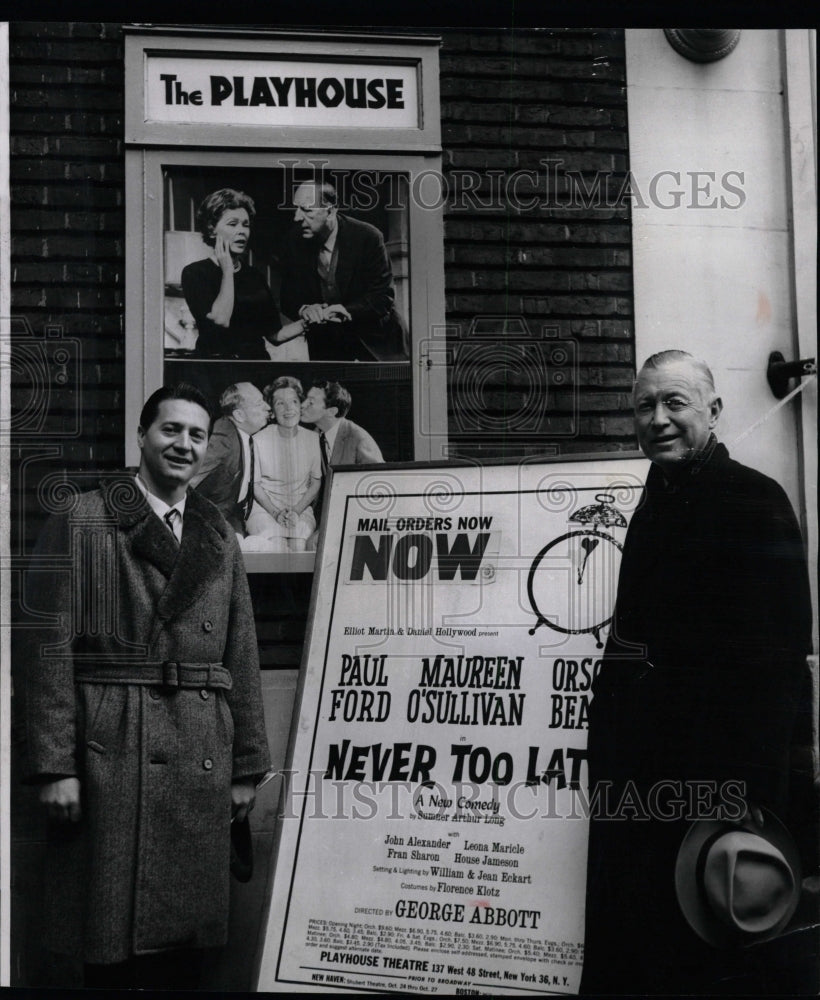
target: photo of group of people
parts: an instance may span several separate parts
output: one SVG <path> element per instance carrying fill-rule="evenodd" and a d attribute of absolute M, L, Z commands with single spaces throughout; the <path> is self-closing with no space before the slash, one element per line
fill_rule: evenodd
<path fill-rule="evenodd" d="M 242 551 L 258 553 L 302 552 L 315 550 L 321 517 L 324 485 L 329 467 L 336 465 L 380 463 L 384 461 L 379 445 L 367 431 L 346 417 L 352 403 L 351 393 L 339 383 L 319 379 L 305 391 L 301 381 L 292 375 L 281 375 L 261 389 L 249 381 L 228 385 L 219 396 L 220 415 L 214 424 L 205 458 L 191 484 L 217 506 L 234 529 Z"/>
<path fill-rule="evenodd" d="M 204 360 L 239 359 L 285 362 L 325 361 L 392 362 L 409 360 L 409 313 L 407 295 L 407 210 L 395 196 L 397 176 L 377 177 L 369 198 L 351 198 L 351 210 L 343 209 L 339 188 L 345 194 L 353 173 L 301 175 L 293 169 L 236 170 L 232 184 L 203 192 L 208 184 L 231 181 L 230 171 L 168 170 L 165 176 L 165 357 L 193 357 Z"/>

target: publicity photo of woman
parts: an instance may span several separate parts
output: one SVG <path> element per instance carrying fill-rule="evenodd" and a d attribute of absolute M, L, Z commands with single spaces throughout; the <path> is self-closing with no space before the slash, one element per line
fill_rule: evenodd
<path fill-rule="evenodd" d="M 248 536 L 241 541 L 243 551 L 272 552 L 305 551 L 307 539 L 316 531 L 316 519 L 311 505 L 320 491 L 322 468 L 319 437 L 317 433 L 300 426 L 301 406 L 304 396 L 301 383 L 295 377 L 283 376 L 264 388 L 263 394 L 270 407 L 273 421 L 253 436 L 256 455 L 254 478 L 254 502 L 246 524 Z"/>
<path fill-rule="evenodd" d="M 243 192 L 227 188 L 208 194 L 197 210 L 196 224 L 204 242 L 212 251 L 209 256 L 184 266 L 181 276 L 183 294 L 197 325 L 198 335 L 195 354 L 201 358 L 233 358 L 284 361 L 308 361 L 308 353 L 304 324 L 301 320 L 282 327 L 280 315 L 267 282 L 262 274 L 246 261 L 252 227 L 256 212 L 253 200 Z"/>

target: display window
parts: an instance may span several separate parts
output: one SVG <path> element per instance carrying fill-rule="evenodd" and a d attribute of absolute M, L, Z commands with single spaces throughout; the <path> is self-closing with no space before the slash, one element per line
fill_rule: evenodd
<path fill-rule="evenodd" d="M 126 45 L 128 88 L 126 178 L 128 223 L 126 332 L 128 363 L 126 451 L 131 445 L 143 400 L 159 385 L 190 381 L 204 392 L 216 416 L 214 443 L 196 486 L 217 502 L 237 531 L 249 571 L 310 571 L 320 530 L 323 489 L 330 467 L 445 457 L 446 423 L 443 227 L 435 192 L 440 172 L 437 89 L 431 86 L 435 47 L 379 44 L 352 46 L 350 39 L 320 40 L 278 35 L 267 38 L 172 38 L 135 31 Z M 175 62 L 163 46 L 183 48 Z M 206 60 L 207 43 L 219 47 Z"/>

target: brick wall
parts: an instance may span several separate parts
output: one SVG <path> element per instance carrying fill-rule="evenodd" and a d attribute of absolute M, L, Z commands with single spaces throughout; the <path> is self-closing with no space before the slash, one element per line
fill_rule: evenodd
<path fill-rule="evenodd" d="M 15 465 L 15 487 L 28 515 L 22 522 L 20 545 L 30 544 L 41 522 L 33 497 L 40 479 L 60 469 L 114 469 L 124 462 L 123 425 L 124 370 L 123 361 L 124 182 L 123 133 L 123 46 L 120 26 L 94 23 L 10 23 L 10 143 L 12 315 L 25 317 L 28 327 L 16 327 L 19 356 L 39 355 L 43 366 L 35 373 L 28 364 L 12 365 L 16 400 L 26 402 L 28 379 L 39 377 L 45 405 L 45 422 L 39 434 L 17 438 L 28 447 L 47 452 L 50 444 L 57 453 Z M 60 341 L 69 342 L 71 357 L 64 366 L 53 363 Z M 35 351 L 29 340 L 45 349 Z"/>
<path fill-rule="evenodd" d="M 446 202 L 445 217 L 446 306 L 452 362 L 449 372 L 449 435 L 453 454 L 490 457 L 634 448 L 628 398 L 634 367 L 630 213 L 628 200 L 617 199 L 628 169 L 624 37 L 622 31 L 560 30 L 523 30 L 510 34 L 484 30 L 444 33 L 441 55 L 441 90 Z"/>

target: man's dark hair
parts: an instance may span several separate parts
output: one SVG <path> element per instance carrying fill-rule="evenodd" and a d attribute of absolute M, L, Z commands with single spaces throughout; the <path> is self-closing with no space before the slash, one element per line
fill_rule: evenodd
<path fill-rule="evenodd" d="M 209 434 L 212 413 L 209 401 L 198 387 L 190 383 L 183 382 L 172 386 L 163 386 L 156 390 L 146 401 L 141 412 L 139 426 L 146 431 L 156 420 L 161 402 L 172 400 L 184 400 L 197 404 L 207 413 L 209 421 Z"/>
<path fill-rule="evenodd" d="M 324 394 L 326 408 L 336 407 L 338 418 L 345 417 L 349 411 L 352 404 L 352 399 L 349 391 L 338 382 L 322 380 L 313 382 L 313 387 L 321 390 Z"/>
<path fill-rule="evenodd" d="M 206 245 L 213 247 L 215 243 L 214 229 L 225 212 L 234 209 L 246 209 L 251 223 L 254 219 L 256 214 L 255 206 L 252 198 L 243 192 L 232 189 L 220 189 L 205 197 L 199 207 L 196 214 L 196 225 Z"/>

